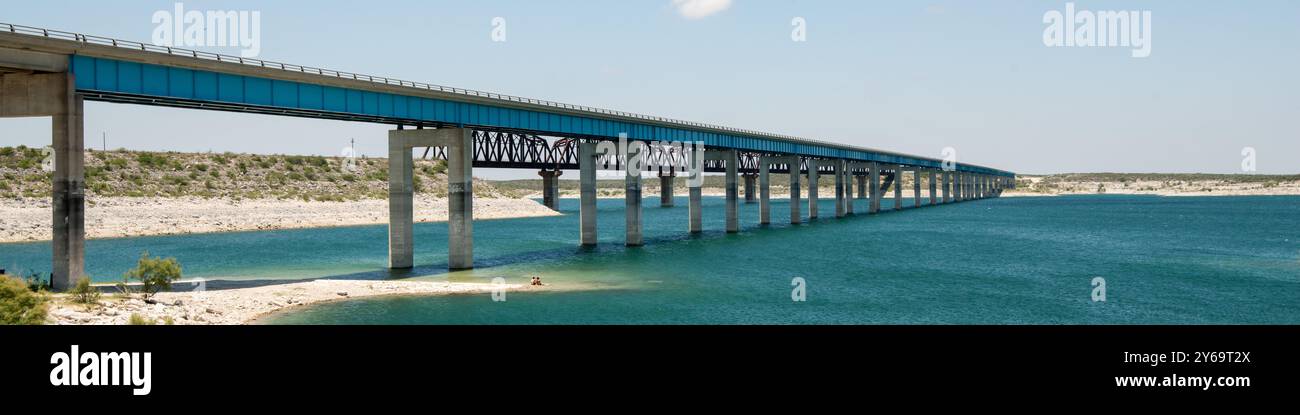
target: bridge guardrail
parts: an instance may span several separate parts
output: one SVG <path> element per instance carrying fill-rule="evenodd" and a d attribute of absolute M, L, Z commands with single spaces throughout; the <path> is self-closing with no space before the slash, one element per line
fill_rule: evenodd
<path fill-rule="evenodd" d="M 63 31 L 0 22 L 0 31 L 107 46 L 230 63 L 347 79 L 422 89 L 462 95 L 494 99 L 580 111 L 696 127 L 825 146 L 844 148 L 845 145 L 833 142 L 717 125 L 564 103 L 475 90 L 438 85 L 292 64 L 186 49 Z M 876 149 L 864 149 L 882 154 L 907 155 Z"/>
<path fill-rule="evenodd" d="M 754 135 L 775 137 L 790 140 L 811 142 L 830 145 L 834 143 L 824 141 L 682 120 L 557 102 L 468 89 L 451 87 L 327 69 L 186 49 L 56 30 L 5 23 L 0 23 L 0 30 L 15 33 L 40 36 L 86 43 L 210 60 L 327 76 L 431 90 L 449 93 L 488 98 L 611 115 L 707 128 Z"/>

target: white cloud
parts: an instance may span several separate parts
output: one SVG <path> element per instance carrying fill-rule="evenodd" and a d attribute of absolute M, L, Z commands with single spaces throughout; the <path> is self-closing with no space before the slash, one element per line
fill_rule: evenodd
<path fill-rule="evenodd" d="M 677 9 L 678 13 L 684 17 L 690 19 L 697 19 L 706 17 L 723 11 L 729 8 L 732 2 L 731 0 L 673 0 L 673 4 Z"/>

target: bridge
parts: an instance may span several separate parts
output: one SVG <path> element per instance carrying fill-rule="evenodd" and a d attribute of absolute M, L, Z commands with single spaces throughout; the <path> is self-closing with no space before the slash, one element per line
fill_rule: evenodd
<path fill-rule="evenodd" d="M 449 269 L 473 268 L 472 174 L 474 168 L 536 168 L 543 179 L 543 202 L 554 209 L 558 202 L 558 178 L 563 170 L 578 170 L 580 185 L 580 244 L 596 244 L 596 169 L 620 169 L 625 177 L 627 246 L 641 246 L 642 174 L 659 174 L 662 205 L 671 206 L 674 179 L 686 178 L 689 195 L 688 232 L 702 232 L 701 175 L 706 172 L 725 173 L 726 232 L 738 232 L 738 183 L 743 176 L 746 203 L 758 202 L 761 224 L 771 223 L 769 190 L 772 174 L 789 175 L 790 223 L 801 223 L 801 176 L 807 176 L 807 218 L 818 219 L 818 184 L 822 175 L 833 177 L 836 218 L 854 214 L 854 180 L 858 199 L 868 199 L 867 214 L 880 212 L 883 195 L 893 188 L 892 210 L 902 210 L 902 176 L 913 175 L 914 208 L 992 197 L 1015 185 L 1013 172 L 975 165 L 797 137 L 297 65 L 210 53 L 0 22 L 0 117 L 52 117 L 53 181 L 53 287 L 63 290 L 84 273 L 84 100 L 376 123 L 396 126 L 389 133 L 389 267 L 411 268 L 413 259 L 413 148 L 447 161 L 449 208 Z M 922 199 L 921 181 L 928 181 L 928 198 Z"/>

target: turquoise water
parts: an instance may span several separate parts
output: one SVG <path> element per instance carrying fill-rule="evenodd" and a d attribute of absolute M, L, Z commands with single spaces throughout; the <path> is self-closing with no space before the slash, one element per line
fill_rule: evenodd
<path fill-rule="evenodd" d="M 489 295 L 371 298 L 317 305 L 269 317 L 265 323 L 491 324 L 610 323 L 790 323 L 983 324 L 1300 323 L 1300 197 L 1205 197 L 1071 196 L 1066 197 L 994 199 L 894 213 L 834 219 L 833 201 L 823 200 L 820 220 L 805 225 L 788 226 L 788 203 L 773 201 L 772 226 L 757 226 L 757 205 L 741 205 L 742 233 L 725 235 L 722 198 L 705 198 L 705 234 L 693 236 L 686 234 L 687 209 L 679 198 L 677 208 L 657 208 L 657 199 L 647 199 L 644 211 L 646 247 L 624 248 L 622 200 L 600 201 L 600 246 L 589 250 L 578 247 L 577 200 L 562 200 L 563 217 L 475 221 L 477 270 L 446 273 L 446 224 L 416 224 L 417 269 L 395 275 L 386 271 L 386 227 L 380 226 L 98 240 L 87 242 L 87 270 L 100 281 L 116 281 L 142 251 L 180 258 L 187 277 L 236 280 L 327 278 L 409 278 L 486 282 L 497 276 L 519 283 L 536 274 L 555 287 L 582 291 L 510 292 L 505 302 L 494 302 Z M 0 264 L 49 270 L 49 245 L 43 244 L 0 244 Z M 1107 302 L 1091 302 L 1092 278 L 1106 278 Z M 806 280 L 807 302 L 791 302 L 792 278 Z"/>

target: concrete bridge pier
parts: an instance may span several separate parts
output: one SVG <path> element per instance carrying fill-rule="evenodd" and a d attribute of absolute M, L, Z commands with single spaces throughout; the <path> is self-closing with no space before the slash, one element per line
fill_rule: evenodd
<path fill-rule="evenodd" d="M 872 162 L 869 167 L 869 183 L 868 188 L 870 192 L 869 208 L 868 210 L 869 214 L 875 214 L 879 212 L 881 205 L 880 200 L 882 193 L 880 186 L 880 164 L 876 162 Z"/>
<path fill-rule="evenodd" d="M 920 168 L 917 168 L 912 171 L 913 175 L 914 199 L 914 208 L 922 207 L 921 187 L 922 171 Z"/>
<path fill-rule="evenodd" d="M 954 195 L 953 196 L 954 202 L 959 202 L 963 201 L 962 197 L 963 185 L 962 181 L 963 175 L 962 173 L 954 172 L 953 177 L 953 191 Z"/>
<path fill-rule="evenodd" d="M 855 171 L 858 167 L 858 163 L 845 161 L 846 170 L 844 171 L 845 182 L 844 186 L 845 190 L 845 199 L 844 203 L 845 207 L 846 215 L 855 215 L 854 208 L 854 200 L 855 196 L 853 193 L 854 181 L 857 176 L 855 175 Z"/>
<path fill-rule="evenodd" d="M 846 161 L 841 159 L 833 160 L 834 166 L 835 205 L 835 215 L 838 219 L 844 217 L 846 213 L 845 202 L 845 187 L 844 178 L 846 167 Z"/>
<path fill-rule="evenodd" d="M 738 164 L 738 152 L 735 150 L 727 150 L 720 152 L 724 158 L 726 165 L 726 177 L 725 181 L 726 203 L 726 232 L 731 233 L 739 232 L 738 211 L 738 201 L 737 176 L 739 167 Z"/>
<path fill-rule="evenodd" d="M 447 147 L 448 202 L 449 206 L 448 219 L 448 269 L 473 269 L 472 190 L 473 134 L 470 129 L 444 128 L 445 129 L 389 130 L 389 267 L 395 269 L 411 268 L 413 264 L 413 159 L 411 151 L 416 147 Z"/>
<path fill-rule="evenodd" d="M 969 173 L 962 173 L 962 201 L 968 201 L 972 199 L 972 191 L 973 187 L 971 182 L 972 178 Z"/>
<path fill-rule="evenodd" d="M 956 200 L 959 202 L 964 202 L 966 195 L 966 178 L 964 173 L 956 173 L 955 176 L 956 184 L 955 182 L 956 196 Z"/>
<path fill-rule="evenodd" d="M 947 204 L 952 202 L 953 195 L 952 194 L 952 172 L 948 171 L 944 171 L 942 174 L 942 203 Z"/>
<path fill-rule="evenodd" d="M 660 180 L 660 207 L 674 207 L 674 189 L 675 171 L 670 170 L 666 173 L 660 172 L 659 178 Z"/>
<path fill-rule="evenodd" d="M 972 200 L 976 199 L 975 191 L 976 189 L 975 179 L 975 175 L 971 173 L 967 173 L 965 178 L 966 190 L 966 200 Z"/>
<path fill-rule="evenodd" d="M 894 164 L 893 168 L 895 179 L 893 184 L 894 196 L 893 205 L 893 210 L 902 210 L 902 172 L 901 165 Z"/>
<path fill-rule="evenodd" d="M 810 221 L 817 219 L 819 215 L 818 207 L 819 173 L 818 169 L 819 163 L 817 159 L 809 159 L 807 162 L 808 166 L 807 170 L 807 174 L 809 186 L 808 193 L 808 216 Z"/>
<path fill-rule="evenodd" d="M 855 175 L 857 182 L 857 198 L 860 199 L 864 199 L 864 200 L 868 198 L 868 193 L 866 189 L 868 178 L 868 173 L 860 173 Z"/>
<path fill-rule="evenodd" d="M 689 165 L 691 169 L 688 179 L 688 233 L 698 233 L 702 232 L 702 208 L 703 160 L 706 156 L 705 151 L 696 149 L 691 152 L 692 159 Z M 695 158 L 701 159 L 697 162 Z"/>
<path fill-rule="evenodd" d="M 759 225 L 770 225 L 770 160 L 766 157 L 760 156 L 759 161 L 759 171 L 758 175 L 759 185 Z"/>
<path fill-rule="evenodd" d="M 6 65 L 31 70 L 36 73 L 0 73 L 0 118 L 50 116 L 52 121 L 51 142 L 53 150 L 52 199 L 52 259 L 51 288 L 56 291 L 65 291 L 84 275 L 85 208 L 84 189 L 84 97 L 75 93 L 74 76 L 67 72 L 67 56 L 26 51 L 6 50 L 2 57 Z"/>
<path fill-rule="evenodd" d="M 790 156 L 786 160 L 789 172 L 789 176 L 790 182 L 789 186 L 790 208 L 790 224 L 800 224 L 802 220 L 802 215 L 800 210 L 801 163 L 800 156 Z"/>
<path fill-rule="evenodd" d="M 753 173 L 747 173 L 743 175 L 745 198 L 745 204 L 752 204 L 757 202 L 755 183 L 757 178 L 757 175 Z"/>
<path fill-rule="evenodd" d="M 937 202 L 936 198 L 937 194 L 936 171 L 933 169 L 927 169 L 929 186 L 929 200 L 928 204 L 932 206 L 936 204 Z"/>
<path fill-rule="evenodd" d="M 967 192 L 967 179 L 965 173 L 957 173 L 955 177 L 957 181 L 956 187 L 957 189 L 956 194 L 958 202 L 965 202 L 968 195 Z"/>
<path fill-rule="evenodd" d="M 642 147 L 639 142 L 631 142 L 626 146 L 625 181 L 625 206 L 626 232 L 625 245 L 630 247 L 643 245 L 642 222 L 642 191 L 641 168 L 644 162 L 636 161 L 643 158 Z"/>
<path fill-rule="evenodd" d="M 558 177 L 562 175 L 562 171 L 557 169 L 555 170 L 541 170 L 538 174 L 542 177 L 543 197 L 543 204 L 550 209 L 559 211 L 559 188 Z"/>
<path fill-rule="evenodd" d="M 586 141 L 579 143 L 580 193 L 580 238 L 582 246 L 593 246 L 597 244 L 597 205 L 596 168 L 597 158 L 595 142 Z"/>

